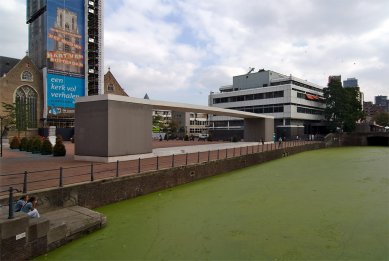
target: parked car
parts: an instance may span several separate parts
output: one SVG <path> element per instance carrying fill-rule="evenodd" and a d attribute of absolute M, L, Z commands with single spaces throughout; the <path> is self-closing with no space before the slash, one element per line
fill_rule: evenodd
<path fill-rule="evenodd" d="M 199 134 L 198 139 L 201 140 L 207 140 L 209 136 L 209 134 Z"/>

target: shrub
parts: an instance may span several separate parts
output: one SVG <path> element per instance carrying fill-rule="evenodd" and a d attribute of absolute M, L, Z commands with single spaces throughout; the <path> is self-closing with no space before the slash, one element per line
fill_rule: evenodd
<path fill-rule="evenodd" d="M 41 153 L 42 142 L 40 138 L 36 138 L 33 140 L 32 149 L 31 147 L 31 152 L 34 154 Z"/>
<path fill-rule="evenodd" d="M 209 141 L 213 141 L 213 139 L 211 135 L 209 135 L 207 139 Z"/>
<path fill-rule="evenodd" d="M 189 139 L 189 137 L 190 136 L 186 135 L 185 134 L 184 141 L 188 141 Z"/>
<path fill-rule="evenodd" d="M 63 141 L 63 137 L 61 135 L 57 135 L 56 138 L 56 143 L 60 140 L 62 143 Z"/>
<path fill-rule="evenodd" d="M 52 153 L 52 149 L 53 151 L 52 145 L 48 138 L 46 138 L 43 142 L 41 148 L 41 154 L 44 155 L 51 155 Z"/>
<path fill-rule="evenodd" d="M 24 149 L 28 152 L 32 152 L 32 146 L 35 139 L 36 138 L 31 138 L 33 137 L 30 138 L 29 137 L 27 142 L 26 149 Z"/>
<path fill-rule="evenodd" d="M 20 145 L 20 141 L 19 137 L 15 136 L 14 136 L 11 141 L 10 146 L 11 149 L 19 149 Z"/>
<path fill-rule="evenodd" d="M 233 136 L 232 138 L 232 142 L 238 142 L 239 140 L 237 136 Z"/>
<path fill-rule="evenodd" d="M 62 141 L 62 139 L 58 138 L 57 137 L 56 143 L 53 148 L 53 156 L 65 156 L 66 154 L 66 149 Z"/>
<path fill-rule="evenodd" d="M 73 143 L 75 143 L 75 138 L 74 137 L 75 136 L 71 137 L 70 141 Z"/>
<path fill-rule="evenodd" d="M 26 151 L 27 147 L 28 140 L 27 137 L 23 137 L 20 142 L 19 150 L 22 151 Z"/>

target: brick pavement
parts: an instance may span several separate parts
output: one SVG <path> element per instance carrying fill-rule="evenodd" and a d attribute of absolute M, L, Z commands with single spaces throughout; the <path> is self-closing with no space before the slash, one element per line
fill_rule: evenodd
<path fill-rule="evenodd" d="M 67 142 L 64 143 L 67 150 L 67 155 L 63 157 L 46 156 L 4 148 L 3 153 L 3 157 L 0 161 L 0 191 L 6 190 L 10 185 L 22 190 L 24 181 L 24 172 L 28 170 L 28 191 L 59 186 L 61 173 L 60 168 L 62 166 L 62 184 L 65 185 L 82 182 L 88 182 L 92 180 L 115 177 L 118 172 L 120 176 L 127 175 L 131 175 L 141 172 L 180 166 L 213 160 L 242 155 L 275 149 L 277 145 L 273 144 L 266 144 L 263 146 L 256 143 L 230 143 L 195 141 L 181 141 L 173 140 L 171 141 L 153 141 L 154 154 L 148 155 L 148 159 L 144 154 L 141 160 L 136 159 L 142 155 L 134 156 L 134 160 L 111 163 L 94 163 L 83 161 L 76 161 L 73 159 L 74 153 L 74 144 Z M 284 142 L 282 146 L 291 146 L 298 144 Z M 173 161 L 172 154 L 175 154 Z"/>

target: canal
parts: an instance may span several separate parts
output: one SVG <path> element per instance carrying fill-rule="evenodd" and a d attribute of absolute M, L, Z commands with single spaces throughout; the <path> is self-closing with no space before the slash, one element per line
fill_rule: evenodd
<path fill-rule="evenodd" d="M 348 147 L 317 150 L 303 153 L 247 168 L 114 204 L 97 209 L 108 217 L 108 223 L 105 228 L 38 258 L 38 260 L 103 260 L 144 259 L 163 260 L 180 259 L 213 260 L 217 259 L 314 260 L 389 260 L 389 147 Z"/>

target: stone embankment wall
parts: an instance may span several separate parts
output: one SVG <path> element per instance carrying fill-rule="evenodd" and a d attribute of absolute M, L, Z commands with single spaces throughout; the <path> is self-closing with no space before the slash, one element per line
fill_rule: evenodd
<path fill-rule="evenodd" d="M 325 147 L 325 143 L 316 143 L 270 151 L 246 155 L 198 164 L 155 171 L 128 176 L 95 181 L 68 186 L 61 188 L 49 189 L 38 191 L 32 193 L 40 199 L 38 203 L 40 212 L 50 211 L 54 209 L 78 205 L 83 207 L 94 208 L 143 195 L 209 177 L 280 158 L 305 151 L 323 148 Z M 1 204 L 7 204 L 3 200 Z"/>
<path fill-rule="evenodd" d="M 325 143 L 327 147 L 340 146 L 389 146 L 389 132 L 369 132 L 367 133 L 348 133 L 334 134 L 330 134 L 325 137 Z"/>

